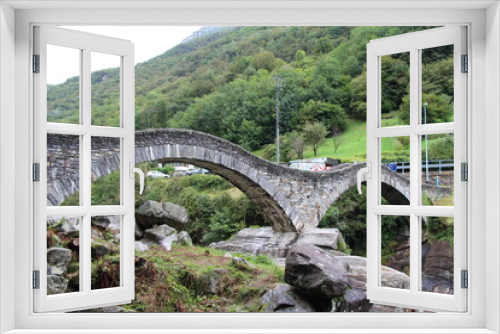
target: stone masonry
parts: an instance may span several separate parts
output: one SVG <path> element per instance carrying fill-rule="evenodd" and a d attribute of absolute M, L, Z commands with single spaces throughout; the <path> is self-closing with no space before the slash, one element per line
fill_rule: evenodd
<path fill-rule="evenodd" d="M 312 172 L 293 169 L 263 160 L 228 141 L 212 135 L 191 130 L 171 129 L 156 129 L 152 130 L 137 131 L 135 135 L 135 157 L 136 163 L 149 161 L 190 163 L 210 170 L 215 174 L 222 176 L 241 190 L 258 206 L 271 223 L 274 231 L 287 232 L 298 232 L 316 227 L 330 206 L 335 201 L 347 190 L 356 185 L 356 177 L 358 169 L 365 167 L 365 163 L 339 165 L 335 168 L 326 172 Z M 79 189 L 78 170 L 78 146 L 77 137 L 64 135 L 48 135 L 48 202 L 52 205 L 58 205 L 67 197 Z M 111 138 L 92 138 L 92 179 L 94 180 L 119 168 L 119 141 Z M 408 204 L 409 192 L 409 181 L 404 177 L 382 166 L 382 194 L 391 204 Z M 448 188 L 435 188 L 436 196 L 444 196 L 450 193 Z"/>

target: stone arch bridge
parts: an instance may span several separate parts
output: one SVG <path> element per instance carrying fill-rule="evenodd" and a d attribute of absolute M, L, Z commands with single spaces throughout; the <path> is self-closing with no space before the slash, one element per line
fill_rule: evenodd
<path fill-rule="evenodd" d="M 168 128 L 142 131 L 137 131 L 135 138 L 135 157 L 136 163 L 151 161 L 166 162 L 183 162 L 193 164 L 210 170 L 226 179 L 247 195 L 260 209 L 273 226 L 274 231 L 289 232 L 299 232 L 303 230 L 316 227 L 330 206 L 334 202 L 347 190 L 356 185 L 356 176 L 359 169 L 365 166 L 365 163 L 339 165 L 333 169 L 325 172 L 312 172 L 293 169 L 266 161 L 244 150 L 231 142 L 209 134 L 194 131 Z M 47 144 L 48 148 L 47 174 L 48 180 L 48 205 L 58 205 L 67 197 L 79 190 L 78 173 L 78 138 L 74 136 L 51 134 L 48 138 Z M 119 140 L 112 138 L 94 137 L 92 141 L 92 175 L 93 181 L 119 168 Z M 392 204 L 409 204 L 409 180 L 383 166 L 382 171 L 382 196 Z M 430 185 L 423 185 L 438 198 L 449 194 L 449 188 L 437 188 Z"/>

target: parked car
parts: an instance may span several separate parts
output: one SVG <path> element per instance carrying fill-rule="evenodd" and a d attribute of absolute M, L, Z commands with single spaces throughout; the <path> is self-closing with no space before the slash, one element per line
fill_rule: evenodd
<path fill-rule="evenodd" d="M 190 175 L 201 174 L 205 175 L 211 173 L 207 170 L 202 168 L 198 168 L 198 169 L 187 170 L 185 173 L 185 175 Z"/>
<path fill-rule="evenodd" d="M 167 174 L 163 173 L 159 171 L 153 170 L 155 171 L 149 171 L 146 173 L 146 177 L 153 178 L 167 178 L 171 177 Z"/>

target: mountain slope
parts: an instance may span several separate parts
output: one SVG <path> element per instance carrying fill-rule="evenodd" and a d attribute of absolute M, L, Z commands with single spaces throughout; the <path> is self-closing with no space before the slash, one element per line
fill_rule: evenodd
<path fill-rule="evenodd" d="M 273 141 L 275 124 L 276 76 L 281 77 L 282 86 L 280 91 L 281 133 L 300 131 L 306 122 L 319 121 L 324 123 L 331 134 L 344 130 L 348 119 L 364 119 L 366 111 L 366 45 L 370 40 L 425 29 L 427 27 L 235 27 L 231 29 L 220 29 L 186 41 L 158 56 L 136 66 L 136 128 L 176 127 L 189 128 L 214 134 L 253 150 Z M 408 82 L 408 57 L 402 54 L 389 57 L 383 62 L 385 78 L 389 88 L 382 92 L 383 112 L 390 117 L 403 115 L 407 106 Z M 116 94 L 111 87 L 118 82 L 118 70 L 110 69 L 92 73 L 93 92 L 101 92 L 100 104 L 93 107 L 93 117 L 106 125 L 118 125 L 118 119 L 110 114 L 119 107 L 112 99 Z M 52 121 L 63 122 L 74 118 L 78 111 L 74 77 L 63 84 L 49 87 L 48 109 Z M 437 84 L 433 82 L 433 88 L 427 92 L 439 112 L 435 117 L 448 118 L 452 96 L 449 82 Z M 449 49 L 431 51 L 432 60 L 424 68 L 424 80 L 437 80 L 435 73 L 448 73 L 452 68 Z"/>

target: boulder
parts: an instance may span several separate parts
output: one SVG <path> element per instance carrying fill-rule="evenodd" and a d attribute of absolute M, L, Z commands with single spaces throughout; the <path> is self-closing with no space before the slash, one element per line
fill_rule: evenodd
<path fill-rule="evenodd" d="M 302 232 L 299 236 L 296 242 L 298 244 L 312 244 L 324 249 L 338 250 L 342 250 L 346 248 L 346 245 L 341 234 L 338 229 L 333 228 L 327 229 L 320 228 L 317 228 Z"/>
<path fill-rule="evenodd" d="M 92 227 L 96 227 L 100 230 L 102 231 L 108 229 L 108 228 L 110 225 L 111 224 L 110 217 L 106 216 L 94 216 L 92 217 L 91 218 L 91 223 Z"/>
<path fill-rule="evenodd" d="M 59 294 L 67 292 L 68 284 L 68 280 L 61 276 L 57 275 L 49 275 L 51 274 L 47 275 L 47 294 L 50 295 Z"/>
<path fill-rule="evenodd" d="M 229 270 L 220 268 L 215 269 L 210 271 L 203 274 L 197 279 L 196 290 L 197 294 L 210 295 L 216 295 L 220 294 L 224 291 L 226 284 L 224 284 L 224 277 L 231 274 Z"/>
<path fill-rule="evenodd" d="M 53 217 L 47 219 L 47 226 L 49 230 L 52 230 L 58 233 L 61 233 L 69 237 L 78 237 L 79 231 L 79 218 L 75 217 Z"/>
<path fill-rule="evenodd" d="M 53 247 L 47 250 L 47 275 L 65 275 L 67 271 L 67 267 L 70 262 L 72 258 L 72 253 L 70 249 Z M 67 281 L 66 284 L 67 287 Z"/>
<path fill-rule="evenodd" d="M 252 270 L 256 267 L 245 259 L 240 257 L 233 257 L 231 262 L 233 266 L 241 270 Z"/>
<path fill-rule="evenodd" d="M 140 251 L 138 252 L 143 252 L 149 250 L 149 247 L 140 241 L 136 241 L 135 244 L 135 250 Z"/>
<path fill-rule="evenodd" d="M 135 238 L 136 240 L 140 239 L 144 236 L 144 232 L 143 231 L 139 226 L 138 224 L 135 224 Z"/>
<path fill-rule="evenodd" d="M 175 242 L 180 245 L 183 246 L 192 247 L 193 245 L 192 239 L 186 231 L 181 231 L 181 232 L 177 234 L 176 240 Z"/>
<path fill-rule="evenodd" d="M 306 244 L 294 244 L 290 250 L 285 262 L 285 282 L 286 282 L 298 288 L 305 294 L 318 299 L 331 299 L 343 295 L 348 285 L 348 266 L 318 247 Z"/>
<path fill-rule="evenodd" d="M 342 256 L 335 258 L 347 265 L 349 269 L 348 271 L 349 283 L 352 286 L 357 283 L 357 288 L 361 288 L 359 284 L 366 285 L 366 270 L 367 262 L 366 258 L 357 256 Z M 391 268 L 382 265 L 381 270 L 381 280 L 382 286 L 403 289 L 409 289 L 410 279 L 408 275 Z"/>
<path fill-rule="evenodd" d="M 149 239 L 158 243 L 159 243 L 166 238 L 177 233 L 175 229 L 167 225 L 158 225 L 160 226 L 155 226 L 152 228 L 145 230 L 145 238 Z"/>
<path fill-rule="evenodd" d="M 315 310 L 304 298 L 297 294 L 296 289 L 287 284 L 280 284 L 272 289 L 268 291 L 264 295 L 261 300 L 263 307 L 264 312 L 315 312 Z"/>
<path fill-rule="evenodd" d="M 91 254 L 92 258 L 98 258 L 108 254 L 111 252 L 109 245 L 101 243 L 95 242 L 97 241 L 92 241 L 91 246 Z"/>
<path fill-rule="evenodd" d="M 344 296 L 345 306 L 344 312 L 365 312 L 369 311 L 371 305 L 368 299 L 365 290 L 367 289 L 361 289 L 351 288 L 345 292 Z"/>
<path fill-rule="evenodd" d="M 428 243 L 422 246 L 422 256 L 423 260 L 422 267 L 422 289 L 426 291 L 449 294 L 453 294 L 454 288 L 454 268 L 453 251 L 450 245 L 447 241 L 440 241 L 432 244 Z"/>
<path fill-rule="evenodd" d="M 149 229 L 145 230 L 144 234 L 144 238 L 139 241 L 147 246 L 150 246 L 158 244 L 162 246 L 167 251 L 171 250 L 172 244 L 177 238 L 177 233 L 175 229 L 167 225 L 159 225 Z"/>
<path fill-rule="evenodd" d="M 210 244 L 209 247 L 216 249 L 248 254 L 254 255 L 264 255 L 272 257 L 285 257 L 292 243 L 295 242 L 297 238 L 297 234 L 293 232 L 274 232 L 272 227 L 264 227 L 260 228 L 247 228 L 242 230 L 237 233 L 229 240 Z"/>
<path fill-rule="evenodd" d="M 166 224 L 173 227 L 178 230 L 182 230 L 188 221 L 188 215 L 187 211 L 184 207 L 168 202 L 160 202 L 149 200 L 140 206 L 136 213 L 136 223 L 145 230 L 156 225 L 162 225 Z"/>

